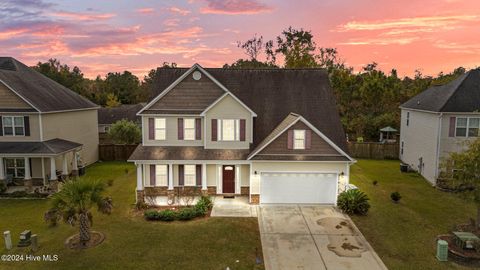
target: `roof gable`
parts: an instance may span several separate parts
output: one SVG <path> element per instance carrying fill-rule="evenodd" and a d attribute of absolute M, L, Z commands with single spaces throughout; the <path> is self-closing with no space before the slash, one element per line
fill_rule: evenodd
<path fill-rule="evenodd" d="M 0 109 L 32 109 L 34 108 L 30 105 L 18 95 L 17 94 L 2 83 L 0 83 Z"/>
<path fill-rule="evenodd" d="M 98 108 L 98 106 L 92 102 L 69 89 L 63 86 L 11 57 L 0 57 L 0 82 L 2 83 L 19 96 L 27 103 L 40 112 L 51 112 L 66 111 Z"/>
<path fill-rule="evenodd" d="M 433 86 L 422 92 L 401 105 L 400 107 L 406 109 L 411 109 L 436 112 L 472 112 L 480 110 L 480 69 L 474 69 L 460 76 L 456 79 L 444 85 L 437 86 Z"/>

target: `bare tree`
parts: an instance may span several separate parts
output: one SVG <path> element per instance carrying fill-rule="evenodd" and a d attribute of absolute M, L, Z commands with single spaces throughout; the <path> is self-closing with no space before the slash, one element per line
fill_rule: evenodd
<path fill-rule="evenodd" d="M 263 36 L 257 37 L 257 34 L 255 34 L 254 37 L 244 42 L 237 41 L 237 47 L 243 49 L 245 54 L 253 61 L 257 61 L 258 55 L 262 52 L 263 48 Z"/>

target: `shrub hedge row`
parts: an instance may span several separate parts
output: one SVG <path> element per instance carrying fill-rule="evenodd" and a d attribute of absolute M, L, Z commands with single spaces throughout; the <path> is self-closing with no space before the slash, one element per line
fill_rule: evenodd
<path fill-rule="evenodd" d="M 153 221 L 164 221 L 168 222 L 176 220 L 180 220 L 184 221 L 193 219 L 197 217 L 205 216 L 208 212 L 214 206 L 210 198 L 206 196 L 202 196 L 196 204 L 192 207 L 188 207 L 182 208 L 176 211 L 169 209 L 158 211 L 154 209 L 151 209 L 144 212 L 144 216 L 146 220 Z"/>

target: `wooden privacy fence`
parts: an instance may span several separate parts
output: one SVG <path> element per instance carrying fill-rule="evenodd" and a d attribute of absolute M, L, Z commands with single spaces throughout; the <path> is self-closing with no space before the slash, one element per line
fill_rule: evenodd
<path fill-rule="evenodd" d="M 130 145 L 109 144 L 100 144 L 99 147 L 99 159 L 103 161 L 126 161 L 137 147 L 137 144 Z"/>
<path fill-rule="evenodd" d="M 362 143 L 354 142 L 349 142 L 348 145 L 349 151 L 351 156 L 355 158 L 378 159 L 399 159 L 399 143 L 384 143 L 366 142 Z"/>

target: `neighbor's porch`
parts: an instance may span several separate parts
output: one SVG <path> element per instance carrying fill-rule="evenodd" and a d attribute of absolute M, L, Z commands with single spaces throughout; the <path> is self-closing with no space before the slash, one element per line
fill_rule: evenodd
<path fill-rule="evenodd" d="M 250 192 L 249 188 L 250 184 L 250 165 L 245 162 L 227 162 L 217 161 L 205 162 L 185 161 L 181 161 L 148 163 L 140 163 L 136 162 L 137 170 L 137 201 L 142 200 L 150 204 L 159 205 L 182 204 L 182 197 L 205 195 L 248 196 Z"/>

